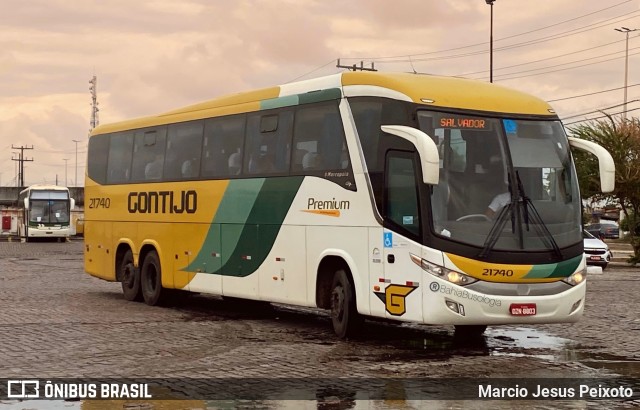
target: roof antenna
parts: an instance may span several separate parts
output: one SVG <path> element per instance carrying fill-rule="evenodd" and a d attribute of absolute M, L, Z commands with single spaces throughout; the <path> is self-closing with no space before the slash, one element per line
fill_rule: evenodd
<path fill-rule="evenodd" d="M 411 58 L 411 55 L 408 56 L 410 64 L 414 74 L 418 74 L 417 71 L 416 71 Z"/>

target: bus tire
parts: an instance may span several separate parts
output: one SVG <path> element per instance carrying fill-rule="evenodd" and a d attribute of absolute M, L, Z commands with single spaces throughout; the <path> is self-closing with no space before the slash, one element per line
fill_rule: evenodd
<path fill-rule="evenodd" d="M 155 306 L 161 303 L 163 294 L 163 292 L 161 277 L 161 266 L 157 251 L 150 251 L 144 258 L 140 275 L 141 293 L 146 304 L 150 306 Z"/>
<path fill-rule="evenodd" d="M 354 335 L 359 328 L 362 322 L 362 317 L 357 313 L 355 293 L 347 274 L 343 268 L 335 272 L 332 283 L 331 292 L 331 318 L 334 331 L 341 340 Z"/>
<path fill-rule="evenodd" d="M 477 338 L 482 336 L 487 329 L 487 325 L 455 325 L 455 331 L 454 336 L 460 338 Z"/>
<path fill-rule="evenodd" d="M 125 254 L 120 265 L 120 276 L 124 298 L 129 301 L 141 301 L 143 300 L 140 282 L 140 271 L 134 267 L 133 253 L 129 249 Z"/>

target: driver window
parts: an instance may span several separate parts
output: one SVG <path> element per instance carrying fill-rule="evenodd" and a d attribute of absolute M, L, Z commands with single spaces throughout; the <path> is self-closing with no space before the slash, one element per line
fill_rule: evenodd
<path fill-rule="evenodd" d="M 414 162 L 411 155 L 407 153 L 395 152 L 390 152 L 387 157 L 386 187 L 385 210 L 386 219 L 403 228 L 416 236 L 420 233 L 418 216 L 419 212 L 417 187 Z"/>

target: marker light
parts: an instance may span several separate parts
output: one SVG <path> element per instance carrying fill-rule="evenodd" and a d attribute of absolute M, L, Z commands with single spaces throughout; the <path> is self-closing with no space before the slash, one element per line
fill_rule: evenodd
<path fill-rule="evenodd" d="M 573 304 L 570 310 L 570 314 L 576 311 L 580 306 L 582 302 L 582 299 L 579 300 Z"/>
<path fill-rule="evenodd" d="M 424 270 L 433 275 L 448 281 L 449 282 L 462 286 L 470 284 L 478 280 L 459 272 L 445 268 L 441 266 L 428 262 L 416 255 L 410 254 L 412 261 Z"/>

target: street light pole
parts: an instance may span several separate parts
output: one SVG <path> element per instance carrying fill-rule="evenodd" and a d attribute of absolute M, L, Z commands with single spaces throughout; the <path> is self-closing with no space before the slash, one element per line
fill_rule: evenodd
<path fill-rule="evenodd" d="M 622 27 L 620 28 L 615 28 L 616 31 L 621 32 L 626 34 L 625 60 L 625 70 L 624 89 L 624 93 L 623 118 L 626 119 L 627 109 L 627 99 L 628 77 L 628 56 L 629 34 L 631 32 L 638 31 L 638 29 L 630 29 L 626 27 Z"/>
<path fill-rule="evenodd" d="M 81 142 L 78 140 L 72 140 L 75 144 L 75 171 L 74 186 L 78 186 L 77 176 L 78 162 L 78 150 L 77 146 L 78 142 Z"/>
<path fill-rule="evenodd" d="M 493 4 L 496 0 L 485 0 L 486 4 L 490 5 L 490 60 L 490 81 L 492 84 L 493 80 Z"/>
<path fill-rule="evenodd" d="M 68 185 L 67 182 L 67 167 L 68 159 L 63 159 L 65 162 L 65 187 L 69 186 Z"/>

